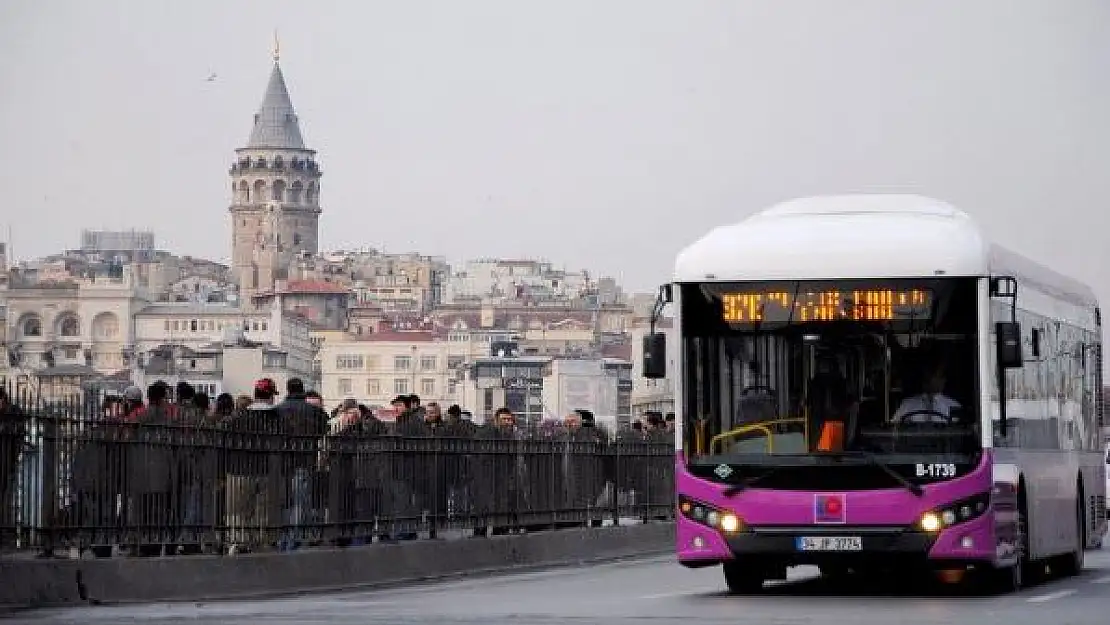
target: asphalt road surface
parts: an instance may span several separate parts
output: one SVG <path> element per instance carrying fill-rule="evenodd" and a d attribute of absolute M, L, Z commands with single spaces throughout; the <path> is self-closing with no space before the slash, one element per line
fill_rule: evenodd
<path fill-rule="evenodd" d="M 622 562 L 586 568 L 571 568 L 415 585 L 409 587 L 261 601 L 161 604 L 140 606 L 95 606 L 27 612 L 13 616 L 8 622 L 104 624 L 137 623 L 278 623 L 552 625 L 560 623 L 622 625 L 667 623 L 789 625 L 811 624 L 830 625 L 904 624 L 1107 625 L 1110 621 L 1110 548 L 1088 553 L 1086 571 L 1079 577 L 1048 580 L 1012 596 L 969 596 L 943 584 L 931 585 L 908 581 L 883 589 L 863 588 L 853 579 L 819 579 L 815 570 L 792 570 L 789 581 L 769 584 L 759 596 L 726 596 L 719 568 L 690 571 L 680 567 L 667 557 Z"/>

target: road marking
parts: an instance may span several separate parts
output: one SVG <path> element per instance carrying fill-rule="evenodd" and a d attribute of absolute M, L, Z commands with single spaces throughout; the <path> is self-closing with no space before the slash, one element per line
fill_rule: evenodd
<path fill-rule="evenodd" d="M 641 596 L 637 599 L 644 600 L 653 600 L 675 598 L 686 597 L 700 592 L 704 592 L 705 589 L 700 589 L 698 590 L 692 590 L 677 592 L 658 593 Z"/>
<path fill-rule="evenodd" d="M 1091 584 L 1105 584 L 1110 583 L 1110 575 L 1091 580 Z"/>
<path fill-rule="evenodd" d="M 1062 590 L 1029 598 L 1026 602 L 1034 603 L 1038 603 L 1050 601 L 1062 598 L 1076 593 L 1077 591 L 1073 589 L 1069 589 L 1067 590 Z"/>

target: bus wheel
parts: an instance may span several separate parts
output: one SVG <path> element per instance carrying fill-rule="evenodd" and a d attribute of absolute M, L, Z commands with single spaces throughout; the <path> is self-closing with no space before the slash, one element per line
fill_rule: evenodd
<path fill-rule="evenodd" d="M 1086 527 L 1085 508 L 1083 502 L 1084 495 L 1080 489 L 1076 507 L 1076 541 L 1075 550 L 1064 557 L 1064 561 L 1062 573 L 1067 576 L 1079 575 L 1082 571 L 1085 562 L 1086 540 Z"/>
<path fill-rule="evenodd" d="M 723 563 L 724 576 L 728 590 L 733 594 L 744 594 L 753 593 L 761 590 L 766 579 L 762 568 L 758 566 L 752 566 L 752 563 L 746 563 L 731 561 Z"/>
<path fill-rule="evenodd" d="M 984 573 L 988 592 L 1003 594 L 1018 592 L 1025 586 L 1025 572 L 1029 569 L 1028 554 L 1027 520 L 1025 506 L 1019 504 L 1019 508 L 1014 540 L 1017 557 L 1013 565 L 1003 568 L 988 568 Z"/>

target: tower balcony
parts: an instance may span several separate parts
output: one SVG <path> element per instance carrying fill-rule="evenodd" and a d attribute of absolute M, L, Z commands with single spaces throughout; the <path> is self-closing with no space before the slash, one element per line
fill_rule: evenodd
<path fill-rule="evenodd" d="M 245 202 L 238 200 L 233 200 L 229 208 L 229 212 L 236 213 L 236 212 L 259 213 L 269 212 L 270 207 L 274 207 L 275 209 L 287 214 L 305 214 L 318 215 L 322 213 L 322 208 L 317 204 L 294 203 L 288 202 L 280 202 L 269 200 L 258 202 L 251 201 Z"/>
<path fill-rule="evenodd" d="M 290 172 L 299 173 L 306 173 L 316 176 L 322 176 L 323 172 L 319 165 L 316 161 L 296 159 L 288 161 L 277 159 L 270 161 L 259 159 L 243 159 L 233 162 L 229 168 L 229 174 L 241 174 L 253 172 L 258 173 Z"/>

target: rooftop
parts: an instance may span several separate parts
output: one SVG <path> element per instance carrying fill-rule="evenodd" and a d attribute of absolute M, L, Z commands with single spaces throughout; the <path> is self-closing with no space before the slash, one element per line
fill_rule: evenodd
<path fill-rule="evenodd" d="M 244 316 L 249 315 L 253 317 L 267 316 L 266 312 L 256 313 L 247 313 L 235 307 L 221 304 L 211 305 L 189 302 L 191 303 L 161 303 L 148 305 L 137 314 L 145 316 L 152 315 L 188 315 L 199 316 L 203 315 Z"/>
<path fill-rule="evenodd" d="M 279 63 L 275 60 L 262 103 L 254 119 L 254 124 L 246 147 L 252 149 L 289 149 L 306 150 L 297 117 Z"/>
<path fill-rule="evenodd" d="M 950 276 L 984 277 L 1000 270 L 1051 294 L 1085 305 L 1093 305 L 1096 299 L 1089 287 L 994 244 L 969 214 L 937 199 L 915 195 L 891 194 L 861 194 L 807 197 L 780 203 L 734 224 L 717 227 L 681 251 L 676 258 L 673 277 L 676 282 L 868 279 Z"/>

